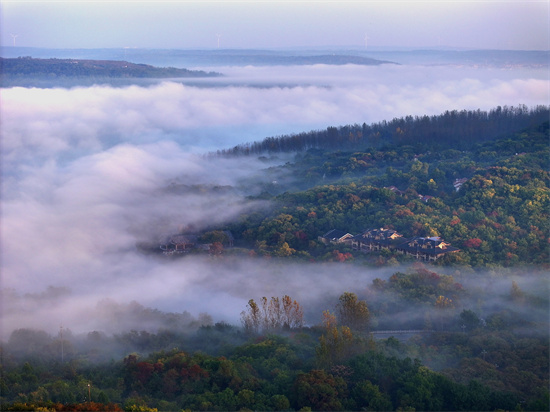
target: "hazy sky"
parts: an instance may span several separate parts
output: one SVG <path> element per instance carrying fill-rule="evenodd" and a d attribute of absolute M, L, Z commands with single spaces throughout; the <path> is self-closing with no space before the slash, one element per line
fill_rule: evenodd
<path fill-rule="evenodd" d="M 20 46 L 58 48 L 107 48 L 130 47 L 155 48 L 218 48 L 218 34 L 220 48 L 269 48 L 335 46 L 362 47 L 424 47 L 441 46 L 474 48 L 549 50 L 549 2 L 545 0 L 466 0 L 444 1 L 393 0 L 375 1 L 269 1 L 265 0 L 243 1 L 224 0 L 214 1 L 46 1 L 4 0 L 0 3 L 1 19 L 0 39 L 3 46 Z"/>

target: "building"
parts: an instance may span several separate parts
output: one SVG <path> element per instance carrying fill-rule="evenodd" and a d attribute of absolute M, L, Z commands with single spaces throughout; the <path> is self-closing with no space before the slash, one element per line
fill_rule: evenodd
<path fill-rule="evenodd" d="M 353 237 L 350 233 L 334 229 L 317 238 L 325 244 L 342 244 L 351 245 Z"/>
<path fill-rule="evenodd" d="M 406 239 L 396 231 L 391 229 L 379 228 L 381 229 L 369 229 L 358 235 L 354 236 L 351 241 L 351 245 L 354 250 L 361 251 L 366 253 L 384 250 L 396 251 L 423 261 L 434 261 L 443 256 L 449 253 L 457 252 L 461 250 L 452 246 L 439 237 L 415 237 L 411 239 Z"/>
<path fill-rule="evenodd" d="M 384 187 L 400 196 L 402 196 L 406 193 L 405 192 L 400 190 L 395 186 Z"/>
<path fill-rule="evenodd" d="M 451 246 L 439 237 L 431 237 L 427 238 L 423 237 L 415 237 L 404 242 L 397 246 L 396 250 L 409 256 L 415 257 L 417 260 L 430 261 L 434 261 L 443 256 L 449 253 L 458 252 L 459 249 Z"/>
<path fill-rule="evenodd" d="M 197 235 L 190 235 L 176 234 L 178 235 L 173 235 L 163 240 L 160 244 L 160 248 L 165 255 L 179 254 L 187 252 L 196 247 L 197 243 Z"/>
<path fill-rule="evenodd" d="M 381 228 L 379 229 L 369 229 L 360 234 L 353 237 L 351 245 L 353 249 L 365 252 L 378 251 L 384 249 L 393 250 L 400 243 L 403 241 L 401 234 L 394 230 Z"/>

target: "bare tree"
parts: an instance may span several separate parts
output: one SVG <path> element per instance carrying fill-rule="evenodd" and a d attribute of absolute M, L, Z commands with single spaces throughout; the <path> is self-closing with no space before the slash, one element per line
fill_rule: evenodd
<path fill-rule="evenodd" d="M 249 300 L 246 311 L 241 312 L 241 321 L 245 330 L 249 333 L 270 332 L 286 329 L 302 328 L 303 324 L 303 309 L 297 301 L 292 299 L 286 294 L 281 300 L 277 297 L 271 297 L 270 301 L 266 297 L 262 297 L 260 306 L 253 299 Z"/>
<path fill-rule="evenodd" d="M 242 312 L 241 313 L 241 320 L 244 328 L 247 333 L 257 333 L 260 329 L 260 322 L 261 318 L 260 313 L 260 309 L 254 300 L 250 299 L 247 305 L 247 310 Z"/>

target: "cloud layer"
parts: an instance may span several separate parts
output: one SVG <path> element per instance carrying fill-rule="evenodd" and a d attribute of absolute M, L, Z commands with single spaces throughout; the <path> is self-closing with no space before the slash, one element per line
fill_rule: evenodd
<path fill-rule="evenodd" d="M 173 264 L 138 254 L 134 245 L 192 224 L 199 227 L 223 222 L 250 208 L 268 206 L 246 202 L 242 194 L 232 190 L 184 193 L 167 190 L 173 184 L 233 185 L 267 166 L 254 160 L 206 160 L 199 153 L 272 136 L 353 123 L 371 122 L 409 115 L 437 114 L 450 109 L 489 109 L 497 105 L 548 104 L 549 82 L 544 71 L 512 70 L 508 71 L 398 66 L 319 66 L 304 67 L 246 68 L 223 68 L 228 76 L 207 85 L 188 85 L 174 81 L 143 87 L 114 88 L 107 86 L 65 89 L 3 88 L 1 97 L 2 133 L 2 288 L 14 288 L 18 293 L 39 292 L 50 286 L 69 288 L 72 292 L 59 306 L 29 310 L 20 316 L 4 307 L 4 333 L 21 326 L 56 327 L 62 322 L 74 330 L 94 325 L 93 320 L 80 321 L 105 296 L 121 302 L 136 300 L 165 310 L 199 312 L 203 311 L 235 321 L 249 298 L 290 294 L 311 303 L 316 295 L 368 280 L 375 275 L 353 270 L 343 279 L 334 280 L 331 267 L 315 268 L 315 290 L 307 286 L 312 276 L 308 268 L 262 264 L 240 263 L 222 267 L 199 260 L 184 259 Z"/>
<path fill-rule="evenodd" d="M 10 166 L 23 160 L 34 161 L 100 151 L 121 143 L 143 144 L 166 139 L 175 141 L 189 151 L 219 148 L 271 136 L 337 125 L 379 121 L 407 115 L 438 114 L 446 110 L 489 109 L 498 105 L 545 104 L 549 101 L 548 79 L 544 70 L 497 70 L 464 68 L 420 67 L 388 65 L 373 66 L 315 66 L 222 68 L 227 77 L 216 81 L 208 80 L 209 84 L 218 87 L 196 87 L 174 82 L 166 82 L 148 87 L 113 88 L 106 86 L 66 89 L 11 88 L 3 90 L 2 100 L 5 161 Z"/>

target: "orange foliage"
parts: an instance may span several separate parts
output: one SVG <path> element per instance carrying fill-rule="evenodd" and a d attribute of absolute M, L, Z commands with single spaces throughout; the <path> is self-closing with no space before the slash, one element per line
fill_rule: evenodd
<path fill-rule="evenodd" d="M 465 247 L 478 247 L 481 245 L 482 241 L 481 239 L 477 238 L 472 238 L 465 241 L 464 244 Z"/>

